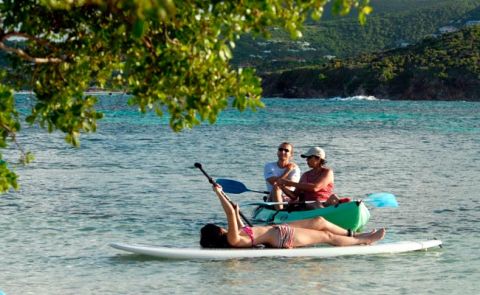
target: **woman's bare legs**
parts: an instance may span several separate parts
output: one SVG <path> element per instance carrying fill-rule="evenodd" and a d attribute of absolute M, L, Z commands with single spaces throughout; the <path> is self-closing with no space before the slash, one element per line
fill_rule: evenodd
<path fill-rule="evenodd" d="M 336 225 L 328 221 L 322 217 L 315 217 L 315 218 L 303 220 L 296 221 L 289 223 L 289 225 L 298 228 L 310 229 L 320 231 L 327 231 L 336 235 L 347 236 L 349 231 Z"/>
<path fill-rule="evenodd" d="M 309 229 L 319 231 L 325 231 L 338 236 L 348 236 L 348 230 L 340 227 L 328 221 L 322 217 L 318 217 L 314 218 L 305 220 L 301 220 L 289 223 L 289 225 L 298 228 Z M 373 236 L 377 231 L 375 229 L 368 233 L 355 234 L 355 237 L 360 239 L 369 238 Z"/>
<path fill-rule="evenodd" d="M 335 246 L 348 246 L 366 244 L 368 245 L 384 238 L 385 232 L 386 232 L 384 228 L 369 234 L 355 237 L 350 237 L 343 235 L 337 235 L 331 232 L 327 231 L 321 231 L 313 229 L 301 228 L 295 228 L 294 240 L 293 247 L 299 247 L 322 243 L 326 243 Z"/>

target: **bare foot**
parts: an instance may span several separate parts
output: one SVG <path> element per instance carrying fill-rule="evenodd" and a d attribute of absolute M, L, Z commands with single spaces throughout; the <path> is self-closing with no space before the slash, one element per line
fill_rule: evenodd
<path fill-rule="evenodd" d="M 370 245 L 384 238 L 386 232 L 385 228 L 383 228 L 373 233 L 368 237 L 365 238 L 365 243 L 368 245 Z"/>
<path fill-rule="evenodd" d="M 378 230 L 374 229 L 373 230 L 367 233 L 354 234 L 354 237 L 361 238 L 367 238 L 374 234 L 374 233 Z"/>

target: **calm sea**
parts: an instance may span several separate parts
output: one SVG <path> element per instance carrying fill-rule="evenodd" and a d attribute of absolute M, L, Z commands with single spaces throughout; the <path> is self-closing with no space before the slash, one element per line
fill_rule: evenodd
<path fill-rule="evenodd" d="M 177 134 L 170 131 L 167 120 L 150 114 L 142 116 L 134 109 L 125 106 L 126 96 L 101 96 L 100 107 L 107 116 L 100 122 L 98 133 L 82 135 L 81 148 L 73 148 L 64 143 L 62 135 L 26 126 L 18 139 L 23 146 L 35 153 L 36 159 L 30 166 L 19 168 L 21 190 L 0 196 L 0 289 L 8 295 L 21 294 L 268 294 L 477 294 L 480 287 L 480 103 L 460 102 L 424 102 L 367 100 L 359 98 L 322 100 L 308 99 L 265 99 L 266 108 L 255 113 L 226 110 L 215 125 L 204 125 Z M 206 222 L 224 223 L 223 213 L 205 178 L 192 164 L 199 161 L 214 178 L 232 178 L 243 182 L 251 189 L 264 189 L 262 164 L 276 159 L 276 147 L 283 141 L 293 142 L 296 149 L 295 159 L 304 172 L 308 167 L 298 154 L 312 146 L 321 146 L 326 150 L 328 163 L 335 171 L 337 193 L 361 198 L 370 192 L 390 192 L 397 196 L 400 208 L 371 208 L 372 217 L 366 229 L 386 227 L 388 231 L 385 242 L 439 238 L 444 241 L 444 248 L 406 254 L 322 259 L 249 259 L 214 262 L 158 260 L 124 253 L 107 246 L 112 242 L 138 243 L 180 247 L 197 246 L 199 228 Z M 261 196 L 251 193 L 231 196 L 237 202 L 260 200 Z M 30 104 L 28 95 L 16 95 L 24 109 Z M 8 150 L 5 156 L 10 159 L 19 156 Z"/>

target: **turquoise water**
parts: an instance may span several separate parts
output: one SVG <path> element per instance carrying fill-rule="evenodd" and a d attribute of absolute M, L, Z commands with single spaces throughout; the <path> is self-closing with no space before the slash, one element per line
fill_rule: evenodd
<path fill-rule="evenodd" d="M 134 110 L 114 101 L 123 96 L 105 96 L 100 105 L 106 115 L 97 133 L 83 135 L 80 149 L 71 148 L 63 142 L 63 135 L 25 127 L 18 141 L 35 153 L 36 161 L 25 168 L 19 167 L 21 190 L 0 196 L 1 217 L 0 222 L 0 289 L 7 294 L 250 294 L 254 293 L 335 294 L 476 294 L 480 286 L 478 272 L 480 265 L 479 227 L 480 215 L 480 104 L 464 102 L 410 102 L 404 101 L 265 99 L 266 108 L 256 113 L 240 113 L 230 110 L 222 114 L 216 125 L 205 125 L 177 134 L 170 132 L 166 120 L 151 115 L 141 116 Z M 276 160 L 276 146 L 283 141 L 293 142 L 297 150 L 295 158 L 303 170 L 308 168 L 298 155 L 310 146 L 319 145 L 325 148 L 329 164 L 335 171 L 337 193 L 360 197 L 368 193 L 384 191 L 394 193 L 400 204 L 399 209 L 371 208 L 372 217 L 366 229 L 386 227 L 388 231 L 385 242 L 438 238 L 444 241 L 444 248 L 406 254 L 326 259 L 249 259 L 215 262 L 157 260 L 123 253 L 108 246 L 111 242 L 140 243 L 184 247 L 197 246 L 199 228 L 206 222 L 224 222 L 222 210 L 203 175 L 192 164 L 199 161 L 213 177 L 238 179 L 252 189 L 263 189 L 262 170 L 264 162 Z M 247 193 L 231 197 L 238 202 L 259 200 L 259 195 Z M 6 157 L 17 157 L 12 151 L 6 151 Z M 28 97 L 19 95 L 18 99 L 23 101 Z"/>

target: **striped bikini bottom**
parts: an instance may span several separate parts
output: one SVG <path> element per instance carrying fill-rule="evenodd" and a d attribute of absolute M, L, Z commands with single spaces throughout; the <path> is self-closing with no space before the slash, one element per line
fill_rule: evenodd
<path fill-rule="evenodd" d="M 279 225 L 273 225 L 273 228 L 276 228 L 278 231 L 278 237 L 277 246 L 280 248 L 293 248 L 294 235 L 295 229 L 287 224 L 283 224 Z"/>

